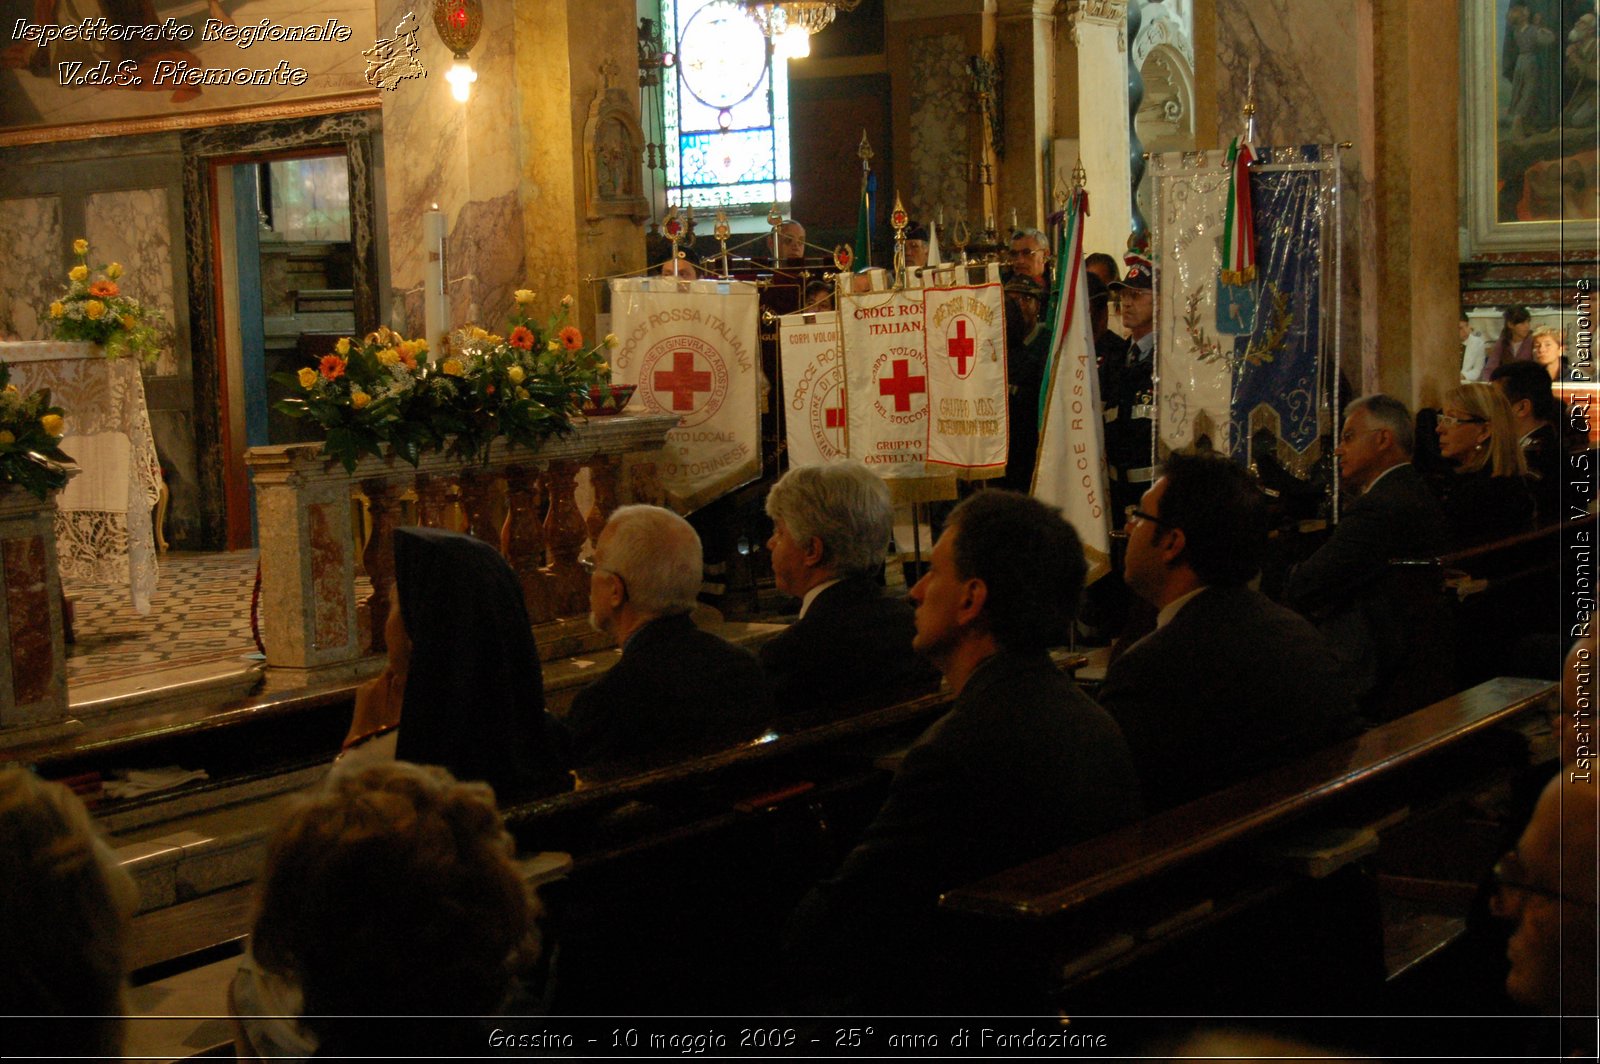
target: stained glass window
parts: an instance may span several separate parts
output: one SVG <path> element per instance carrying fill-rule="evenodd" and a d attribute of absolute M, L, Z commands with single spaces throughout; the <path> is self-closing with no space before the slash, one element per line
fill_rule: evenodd
<path fill-rule="evenodd" d="M 679 204 L 703 207 L 755 205 L 763 209 L 776 202 L 785 207 L 791 199 L 787 75 L 784 63 L 773 63 L 769 45 L 758 24 L 733 0 L 663 0 L 664 21 L 678 60 L 672 75 L 663 79 L 669 200 Z"/>

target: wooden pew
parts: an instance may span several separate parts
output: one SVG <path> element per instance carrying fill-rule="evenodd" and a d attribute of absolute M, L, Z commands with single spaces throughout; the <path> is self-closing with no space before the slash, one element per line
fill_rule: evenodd
<path fill-rule="evenodd" d="M 1384 977 L 1361 938 L 1372 931 L 1376 894 L 1359 861 L 1381 844 L 1385 830 L 1415 812 L 1464 799 L 1527 758 L 1520 736 L 1510 737 L 1501 726 L 1551 705 L 1556 687 L 1539 681 L 1499 677 L 1309 757 L 1123 829 L 947 893 L 939 900 L 955 936 L 1006 970 L 984 974 L 1011 978 L 1028 1007 L 1051 1006 L 1085 1011 L 1193 1014 L 1285 1011 L 1324 1014 L 1374 1007 Z"/>

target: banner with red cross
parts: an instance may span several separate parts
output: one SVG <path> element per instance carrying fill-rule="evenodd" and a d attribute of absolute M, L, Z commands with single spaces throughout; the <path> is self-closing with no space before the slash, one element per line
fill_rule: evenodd
<path fill-rule="evenodd" d="M 932 410 L 928 428 L 928 462 L 933 465 L 953 467 L 969 478 L 1003 475 L 1008 451 L 1007 379 L 1002 288 L 996 275 L 990 284 L 925 288 L 925 342 Z"/>
<path fill-rule="evenodd" d="M 923 291 L 911 289 L 898 291 L 874 291 L 845 295 L 841 302 L 841 331 L 845 354 L 845 385 L 850 401 L 847 408 L 848 454 L 885 478 L 920 477 L 926 474 L 930 405 L 928 365 L 924 339 Z"/>
<path fill-rule="evenodd" d="M 670 432 L 659 474 L 672 508 L 681 513 L 690 512 L 761 476 L 758 393 L 757 289 L 743 282 L 706 281 L 685 282 L 656 278 L 613 280 L 612 328 L 620 343 L 612 357 L 613 383 L 638 385 L 626 412 L 679 416 L 679 426 Z"/>
<path fill-rule="evenodd" d="M 820 314 L 791 314 L 780 318 L 780 366 L 788 456 L 790 467 L 827 463 L 847 455 L 845 374 L 838 312 Z"/>

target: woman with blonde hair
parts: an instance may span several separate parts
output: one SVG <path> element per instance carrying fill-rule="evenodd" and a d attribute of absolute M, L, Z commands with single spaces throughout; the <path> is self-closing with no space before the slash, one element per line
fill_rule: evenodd
<path fill-rule="evenodd" d="M 1535 501 L 1526 480 L 1528 473 L 1510 405 L 1502 393 L 1490 383 L 1475 382 L 1458 385 L 1446 394 L 1436 429 L 1441 456 L 1455 471 L 1441 486 L 1441 502 L 1451 527 L 1455 550 L 1529 531 L 1534 527 Z"/>
<path fill-rule="evenodd" d="M 1541 326 L 1533 331 L 1531 336 L 1532 344 L 1532 360 L 1546 371 L 1553 382 L 1570 382 L 1576 379 L 1568 361 L 1564 353 L 1565 344 L 1563 335 L 1559 329 L 1547 326 Z"/>

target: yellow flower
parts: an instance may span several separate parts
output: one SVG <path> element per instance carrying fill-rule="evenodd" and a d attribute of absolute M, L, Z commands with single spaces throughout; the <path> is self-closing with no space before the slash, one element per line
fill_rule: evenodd
<path fill-rule="evenodd" d="M 64 418 L 58 414 L 45 414 L 40 419 L 40 426 L 49 435 L 59 437 L 64 434 Z"/>
<path fill-rule="evenodd" d="M 82 282 L 87 279 L 89 272 L 87 267 L 81 264 L 73 267 L 69 271 L 69 278 L 75 282 Z"/>
<path fill-rule="evenodd" d="M 521 366 L 517 365 L 512 365 L 507 372 L 508 379 L 514 384 L 521 384 L 525 378 L 525 372 Z"/>
<path fill-rule="evenodd" d="M 603 342 L 606 347 L 613 349 L 617 348 L 620 342 L 617 336 L 613 333 L 607 333 L 604 338 Z"/>
<path fill-rule="evenodd" d="M 574 302 L 573 298 L 570 294 L 562 296 L 561 305 L 564 308 L 570 308 Z"/>
<path fill-rule="evenodd" d="M 86 315 L 92 320 L 98 320 L 104 316 L 105 310 L 105 305 L 98 300 L 90 299 L 84 305 Z"/>
<path fill-rule="evenodd" d="M 74 241 L 73 246 L 74 253 L 81 256 L 86 254 L 89 248 L 87 240 L 83 238 L 79 238 Z"/>
<path fill-rule="evenodd" d="M 120 319 L 122 325 L 124 329 L 130 331 L 134 328 L 135 320 L 131 314 L 123 314 Z"/>
<path fill-rule="evenodd" d="M 553 340 L 548 343 L 547 349 L 552 352 L 560 351 L 561 347 L 560 342 L 556 340 Z"/>
<path fill-rule="evenodd" d="M 485 339 L 488 344 L 499 344 L 504 338 L 498 334 L 489 333 Z"/>
<path fill-rule="evenodd" d="M 59 300 L 51 303 L 49 311 L 51 318 L 61 319 L 64 315 L 65 309 L 63 304 Z"/>
<path fill-rule="evenodd" d="M 530 394 L 526 388 L 518 387 L 514 390 L 518 399 L 529 399 Z"/>
<path fill-rule="evenodd" d="M 609 373 L 609 364 L 605 362 L 601 362 L 596 365 L 595 370 L 597 372 Z"/>
<path fill-rule="evenodd" d="M 123 274 L 124 270 L 121 264 L 117 262 L 112 262 L 105 271 L 107 278 L 114 281 L 120 278 Z"/>
<path fill-rule="evenodd" d="M 459 360 L 452 358 L 446 358 L 441 367 L 443 373 L 450 376 L 460 377 L 463 376 L 463 368 L 462 364 Z"/>
<path fill-rule="evenodd" d="M 536 297 L 536 293 L 528 289 L 517 289 L 514 294 L 514 298 L 517 303 L 524 305 L 533 302 Z"/>
<path fill-rule="evenodd" d="M 418 338 L 410 342 L 414 345 L 414 352 L 418 354 L 425 352 L 429 349 L 427 340 Z"/>
<path fill-rule="evenodd" d="M 318 379 L 318 375 L 316 370 L 310 367 L 303 367 L 298 372 L 298 381 L 303 389 L 308 390 L 312 388 Z"/>
<path fill-rule="evenodd" d="M 389 366 L 397 364 L 400 360 L 399 352 L 395 349 L 391 347 L 380 350 L 377 354 L 377 359 L 382 365 Z"/>
<path fill-rule="evenodd" d="M 15 443 L 15 437 L 13 433 L 8 430 L 0 430 L 0 446 L 10 445 Z"/>
<path fill-rule="evenodd" d="M 470 335 L 473 340 L 485 340 L 489 335 L 487 331 L 477 326 L 470 327 Z"/>
<path fill-rule="evenodd" d="M 17 395 L 20 394 L 18 387 L 14 384 L 7 384 L 4 389 L 5 394 Z"/>
<path fill-rule="evenodd" d="M 353 390 L 351 396 L 351 403 L 354 408 L 358 410 L 367 406 L 370 402 L 371 398 L 369 394 L 359 390 Z"/>
<path fill-rule="evenodd" d="M 349 352 L 351 344 L 350 339 L 347 337 L 338 340 L 335 345 L 336 352 L 341 356 L 347 356 Z"/>

